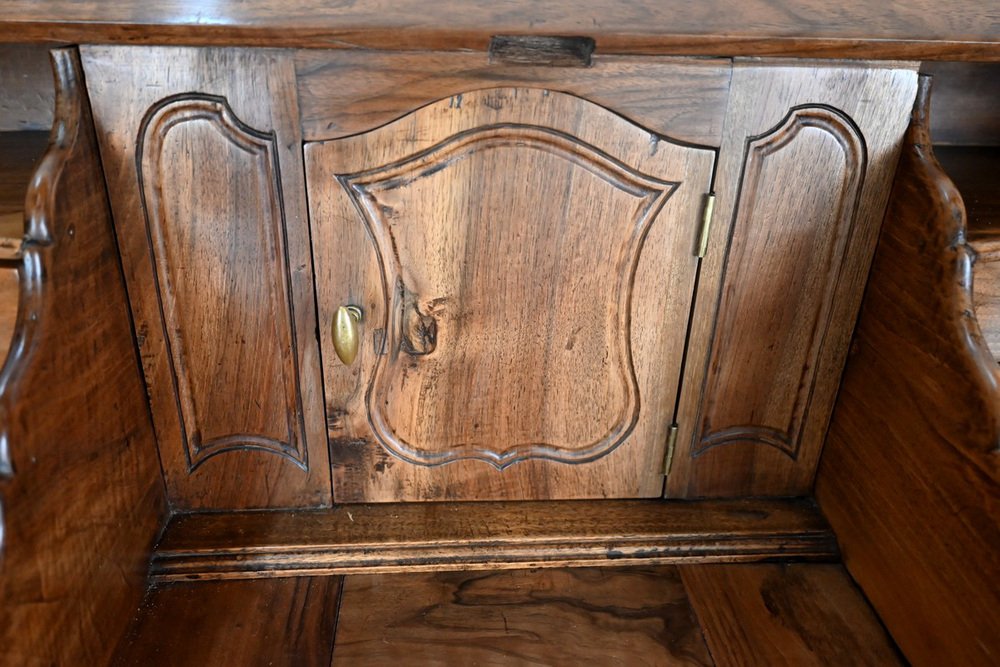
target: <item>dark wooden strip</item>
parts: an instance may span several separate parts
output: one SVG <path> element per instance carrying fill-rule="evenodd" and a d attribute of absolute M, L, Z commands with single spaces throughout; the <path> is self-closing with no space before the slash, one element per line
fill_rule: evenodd
<path fill-rule="evenodd" d="M 902 664 L 894 646 L 865 600 L 842 567 L 835 564 L 764 564 L 758 565 L 697 565 L 680 567 L 680 572 L 691 603 L 696 611 L 713 657 L 718 666 L 805 667 L 811 665 L 864 665 L 881 666 Z"/>
<path fill-rule="evenodd" d="M 38 167 L 26 197 L 27 237 L 20 273 L 21 310 L 11 354 L 0 374 L 0 477 L 0 494 L 3 500 L 3 548 L 0 583 L 0 662 L 12 665 L 105 665 L 145 590 L 149 554 L 166 518 L 166 501 L 130 321 L 90 111 L 75 50 L 66 49 L 53 52 L 58 85 L 55 124 L 50 145 Z"/>
<path fill-rule="evenodd" d="M 351 576 L 346 581 L 333 665 L 520 665 L 712 665 L 711 658 L 675 567 L 652 568 L 593 568 Z"/>
<path fill-rule="evenodd" d="M 973 251 L 964 243 L 965 217 L 960 195 L 938 165 L 931 149 L 927 115 L 929 89 L 925 80 L 905 143 L 860 319 L 829 432 L 816 485 L 816 495 L 843 548 L 845 563 L 911 663 L 927 665 L 995 665 L 1000 647 L 1000 483 L 1000 371 L 983 342 L 973 311 L 970 280 Z"/>
<path fill-rule="evenodd" d="M 837 555 L 834 537 L 809 500 L 739 500 L 691 502 L 636 501 L 604 501 L 451 503 L 348 505 L 324 511 L 262 512 L 181 515 L 173 519 L 154 557 L 153 574 L 160 579 L 288 576 L 293 574 L 375 572 L 574 565 L 618 565 L 634 563 L 759 561 L 774 558 L 830 559 Z"/>
<path fill-rule="evenodd" d="M 152 667 L 159 665 L 200 667 L 212 665 L 257 665 L 273 667 L 328 667 L 331 659 L 342 580 L 338 576 L 257 581 L 235 581 L 167 584 L 151 590 L 133 626 L 119 648 L 114 665 Z"/>
<path fill-rule="evenodd" d="M 463 49 L 485 50 L 492 35 L 587 36 L 596 39 L 598 53 L 628 53 L 690 55 L 768 55 L 772 56 L 976 60 L 1000 60 L 1000 30 L 991 4 L 976 0 L 952 0 L 944 12 L 936 0 L 917 0 L 889 4 L 855 0 L 827 3 L 816 0 L 774 0 L 751 3 L 713 1 L 693 3 L 682 0 L 646 0 L 627 3 L 593 0 L 521 4 L 516 12 L 507 3 L 446 1 L 429 4 L 420 0 L 371 0 L 343 3 L 313 0 L 290 3 L 283 0 L 238 1 L 230 0 L 199 4 L 195 12 L 187 1 L 83 3 L 72 0 L 4 0 L 0 5 L 0 41 L 32 41 L 152 43 L 458 50 Z"/>

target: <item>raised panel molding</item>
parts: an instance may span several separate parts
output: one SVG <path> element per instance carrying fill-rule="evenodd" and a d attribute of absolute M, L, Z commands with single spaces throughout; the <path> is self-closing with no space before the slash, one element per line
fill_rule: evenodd
<path fill-rule="evenodd" d="M 639 415 L 639 392 L 632 355 L 631 326 L 632 280 L 649 226 L 678 184 L 644 175 L 580 140 L 551 129 L 521 124 L 497 124 L 459 133 L 431 149 L 386 166 L 338 177 L 361 211 L 375 245 L 382 279 L 384 301 L 389 304 L 381 326 L 387 332 L 365 397 L 373 431 L 381 444 L 400 458 L 418 465 L 439 465 L 465 459 L 484 461 L 501 470 L 522 460 L 536 458 L 565 463 L 585 463 L 602 457 L 624 441 L 634 429 Z M 411 357 L 431 353 L 437 344 L 437 326 L 434 313 L 421 313 L 414 286 L 404 277 L 409 270 L 401 261 L 391 218 L 402 212 L 379 202 L 379 195 L 391 190 L 405 190 L 411 183 L 435 175 L 476 154 L 500 149 L 544 152 L 590 173 L 609 186 L 637 200 L 629 220 L 607 220 L 606 231 L 617 228 L 623 238 L 613 257 L 614 308 L 603 335 L 614 340 L 604 352 L 610 358 L 606 373 L 620 384 L 611 421 L 579 442 L 557 443 L 546 441 L 544 433 L 500 450 L 484 444 L 491 434 L 485 433 L 481 442 L 467 442 L 439 451 L 430 450 L 402 435 L 384 409 L 390 402 L 395 383 L 404 383 Z M 511 275 L 509 290 L 534 295 L 529 301 L 544 312 L 552 294 L 547 285 L 516 286 L 518 279 L 530 282 L 533 276 Z M 491 357 L 486 340 L 476 353 Z M 414 342 L 414 328 L 425 331 L 420 342 Z M 552 329 L 574 329 L 549 322 Z M 437 257 L 411 259 L 434 261 Z M 583 329 L 587 324 L 581 321 L 576 328 Z M 480 224 L 467 221 L 463 226 Z M 502 347 L 503 339 L 493 343 Z"/>
<path fill-rule="evenodd" d="M 155 285 L 184 450 L 190 472 L 213 456 L 232 451 L 261 450 L 288 458 L 305 471 L 308 467 L 298 369 L 283 200 L 275 134 L 251 128 L 237 118 L 224 98 L 202 94 L 183 94 L 166 98 L 149 110 L 140 127 L 135 160 L 155 279 Z M 232 390 L 237 390 L 244 401 L 233 401 Z"/>
<path fill-rule="evenodd" d="M 830 322 L 832 307 L 859 205 L 867 164 L 867 150 L 860 130 L 845 114 L 827 106 L 805 105 L 794 108 L 778 126 L 747 141 L 744 168 L 729 252 L 729 269 L 725 280 L 704 394 L 701 434 L 691 453 L 695 457 L 714 447 L 736 444 L 764 445 L 775 448 L 793 460 L 797 458 Z M 808 180 L 800 176 L 802 169 L 810 169 Z"/>

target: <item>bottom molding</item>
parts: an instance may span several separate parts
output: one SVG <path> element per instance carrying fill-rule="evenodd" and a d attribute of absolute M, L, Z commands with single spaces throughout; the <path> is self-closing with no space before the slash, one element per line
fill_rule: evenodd
<path fill-rule="evenodd" d="M 152 558 L 151 576 L 156 581 L 457 570 L 676 563 L 755 562 L 782 560 L 837 560 L 839 555 L 834 535 L 811 499 L 749 499 L 692 501 L 614 500 L 340 505 L 334 509 L 187 514 L 174 516 Z"/>

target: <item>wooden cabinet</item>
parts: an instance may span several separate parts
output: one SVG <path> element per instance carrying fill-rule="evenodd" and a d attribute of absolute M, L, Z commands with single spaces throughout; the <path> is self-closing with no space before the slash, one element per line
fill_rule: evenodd
<path fill-rule="evenodd" d="M 354 54 L 238 49 L 93 47 L 82 48 L 165 472 L 174 503 L 188 507 L 324 506 L 332 502 L 592 498 L 804 493 L 811 483 L 917 79 L 911 66 L 597 58 L 588 69 L 487 62 L 485 56 Z M 357 307 L 359 352 L 349 366 L 335 355 L 331 325 L 340 307 Z M 371 59 L 390 81 L 370 81 Z"/>

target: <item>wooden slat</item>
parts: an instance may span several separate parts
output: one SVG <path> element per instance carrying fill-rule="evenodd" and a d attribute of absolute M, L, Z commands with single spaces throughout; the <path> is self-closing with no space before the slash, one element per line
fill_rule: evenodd
<path fill-rule="evenodd" d="M 648 569 L 596 568 L 489 572 L 351 576 L 346 580 L 333 660 L 334 667 L 353 665 L 414 665 L 429 666 L 482 665 L 712 665 L 711 659 L 676 568 L 664 567 Z"/>
<path fill-rule="evenodd" d="M 182 515 L 173 519 L 154 557 L 152 572 L 157 579 L 175 579 L 289 576 L 303 574 L 499 568 L 572 565 L 608 565 L 636 563 L 757 561 L 774 558 L 829 559 L 836 556 L 835 540 L 809 500 L 736 500 L 696 502 L 628 501 L 506 502 L 348 505 L 325 511 L 228 513 Z"/>
<path fill-rule="evenodd" d="M 688 596 L 697 613 L 714 660 L 718 666 L 805 667 L 812 665 L 864 665 L 881 666 L 902 664 L 894 646 L 873 612 L 841 566 L 834 564 L 763 564 L 759 565 L 696 565 L 679 568 Z"/>
<path fill-rule="evenodd" d="M 995 665 L 1000 652 L 1000 558 L 1000 371 L 983 342 L 974 316 L 970 288 L 972 250 L 964 243 L 965 217 L 959 194 L 938 165 L 931 150 L 927 118 L 929 87 L 925 80 L 904 147 L 858 327 L 831 424 L 816 485 L 816 496 L 837 534 L 848 570 L 864 591 L 908 660 L 915 665 Z"/>
<path fill-rule="evenodd" d="M 591 67 L 573 69 L 491 63 L 486 53 L 412 53 L 335 50 L 301 50 L 294 55 L 304 140 L 325 140 L 363 132 L 382 125 L 426 104 L 486 87 L 535 87 L 570 93 L 611 109 L 649 130 L 691 144 L 719 146 L 728 97 L 731 63 L 726 59 L 596 56 Z"/>
<path fill-rule="evenodd" d="M 816 0 L 773 0 L 750 3 L 723 0 L 695 3 L 678 0 L 648 0 L 626 3 L 598 0 L 508 4 L 488 1 L 427 3 L 420 0 L 363 0 L 341 4 L 317 0 L 290 3 L 283 0 L 227 1 L 193 4 L 187 1 L 82 3 L 74 0 L 5 0 L 0 3 L 0 41 L 106 42 L 383 48 L 394 49 L 485 50 L 492 35 L 567 35 L 595 37 L 598 53 L 688 54 L 693 55 L 783 55 L 801 57 L 905 58 L 1000 61 L 1000 27 L 993 5 L 979 0 L 951 0 L 945 12 L 935 0 L 916 0 L 888 4 L 857 0 L 827 3 Z"/>
<path fill-rule="evenodd" d="M 340 577 L 294 578 L 253 582 L 239 581 L 167 584 L 151 590 L 131 630 L 119 647 L 114 664 L 120 667 L 166 665 L 173 667 L 200 667 L 212 665 L 257 665 L 273 667 L 326 667 L 330 665 L 341 585 Z"/>
<path fill-rule="evenodd" d="M 132 332 L 91 116 L 76 51 L 67 49 L 53 53 L 59 89 L 53 138 L 28 192 L 26 256 L 20 268 L 22 309 L 12 353 L 0 375 L 0 478 L 4 525 L 0 588 L 0 662 L 15 665 L 106 665 L 118 637 L 123 633 L 145 590 L 149 554 L 166 518 L 166 501 Z"/>

